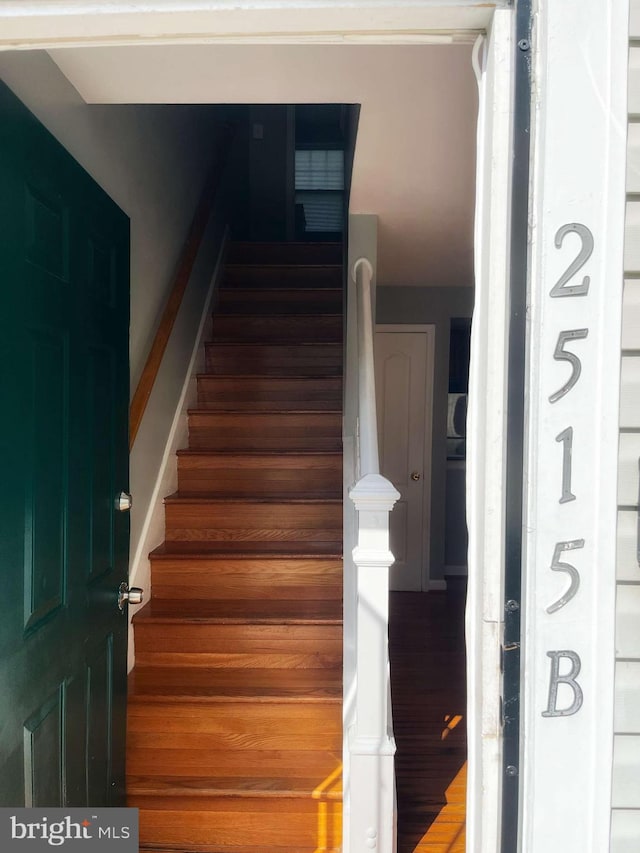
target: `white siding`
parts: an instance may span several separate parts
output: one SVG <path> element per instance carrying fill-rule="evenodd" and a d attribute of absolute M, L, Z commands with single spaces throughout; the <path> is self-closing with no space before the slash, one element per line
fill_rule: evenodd
<path fill-rule="evenodd" d="M 622 337 L 618 503 L 616 637 L 616 671 L 611 843 L 610 853 L 637 853 L 640 843 L 640 569 L 638 561 L 638 517 L 640 446 L 640 45 L 640 0 L 631 0 L 630 35 L 632 40 L 629 56 L 629 124 L 627 154 L 627 209 L 625 235 L 625 270 Z"/>

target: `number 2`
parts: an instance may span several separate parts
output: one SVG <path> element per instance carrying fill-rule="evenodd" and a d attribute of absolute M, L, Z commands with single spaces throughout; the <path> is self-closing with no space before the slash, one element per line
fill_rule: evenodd
<path fill-rule="evenodd" d="M 560 227 L 555 236 L 555 247 L 560 249 L 567 234 L 576 232 L 582 240 L 582 246 L 578 255 L 559 279 L 550 292 L 550 297 L 562 297 L 587 295 L 589 290 L 590 276 L 585 276 L 580 284 L 572 285 L 567 284 L 587 262 L 591 256 L 594 248 L 594 239 L 592 233 L 588 227 L 580 223 L 569 223 Z"/>

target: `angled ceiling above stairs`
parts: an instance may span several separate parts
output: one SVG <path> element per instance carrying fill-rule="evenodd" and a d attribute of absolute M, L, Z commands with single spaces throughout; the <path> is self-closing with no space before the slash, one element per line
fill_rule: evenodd
<path fill-rule="evenodd" d="M 126 103 L 361 103 L 360 121 L 352 184 L 351 212 L 376 213 L 379 217 L 379 283 L 439 286 L 471 285 L 473 272 L 473 225 L 477 96 L 469 45 L 213 45 L 202 44 L 60 49 L 49 53 L 87 103 L 119 104 Z"/>

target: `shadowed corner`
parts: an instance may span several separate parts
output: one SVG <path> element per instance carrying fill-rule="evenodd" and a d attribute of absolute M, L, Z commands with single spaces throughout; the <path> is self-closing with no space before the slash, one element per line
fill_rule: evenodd
<path fill-rule="evenodd" d="M 326 851 L 337 850 L 341 847 L 342 841 L 342 772 L 343 766 L 341 762 L 333 772 L 326 777 L 312 792 L 312 798 L 318 801 L 317 824 L 317 845 L 315 853 L 326 853 Z"/>

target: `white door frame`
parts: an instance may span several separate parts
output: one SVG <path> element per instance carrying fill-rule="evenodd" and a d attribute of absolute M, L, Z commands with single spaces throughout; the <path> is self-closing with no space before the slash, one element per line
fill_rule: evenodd
<path fill-rule="evenodd" d="M 487 37 L 477 41 L 473 59 L 479 86 L 478 146 L 476 187 L 475 262 L 476 288 L 472 324 L 467 427 L 467 524 L 469 536 L 466 623 L 467 651 L 467 724 L 468 748 L 466 853 L 499 853 L 501 848 L 502 786 L 501 658 L 504 617 L 504 571 L 505 537 L 508 351 L 510 272 L 512 130 L 513 126 L 514 15 L 507 11 L 497 11 Z"/>
<path fill-rule="evenodd" d="M 427 490 L 427 478 L 423 473 L 423 508 L 422 567 L 421 578 L 423 591 L 434 588 L 446 588 L 446 586 L 431 587 L 430 568 L 431 508 L 432 484 L 432 449 L 433 415 L 433 393 L 435 370 L 435 337 L 436 331 L 435 324 L 376 324 L 375 333 L 422 333 L 426 335 L 427 357 L 427 366 L 431 363 L 431 375 L 427 369 L 425 377 L 425 428 L 423 452 L 424 456 L 423 468 L 428 471 L 429 482 Z"/>
<path fill-rule="evenodd" d="M 469 421 L 476 433 L 468 439 L 467 517 L 470 528 L 468 607 L 467 611 L 469 711 L 469 773 L 467 819 L 467 850 L 471 853 L 498 853 L 501 786 L 499 700 L 503 578 L 501 558 L 504 548 L 504 461 L 507 331 L 509 174 L 511 126 L 512 0 L 365 0 L 360 4 L 342 0 L 324 0 L 311 4 L 303 0 L 275 0 L 266 8 L 250 0 L 184 0 L 158 0 L 136 3 L 125 0 L 110 0 L 98 15 L 93 0 L 60 0 L 53 7 L 50 0 L 5 0 L 0 11 L 0 50 L 92 46 L 213 42 L 289 44 L 304 43 L 360 43 L 384 44 L 473 42 L 480 31 L 491 30 L 493 37 L 484 72 L 478 139 L 484 156 L 479 159 L 476 246 L 476 298 L 471 365 Z"/>

